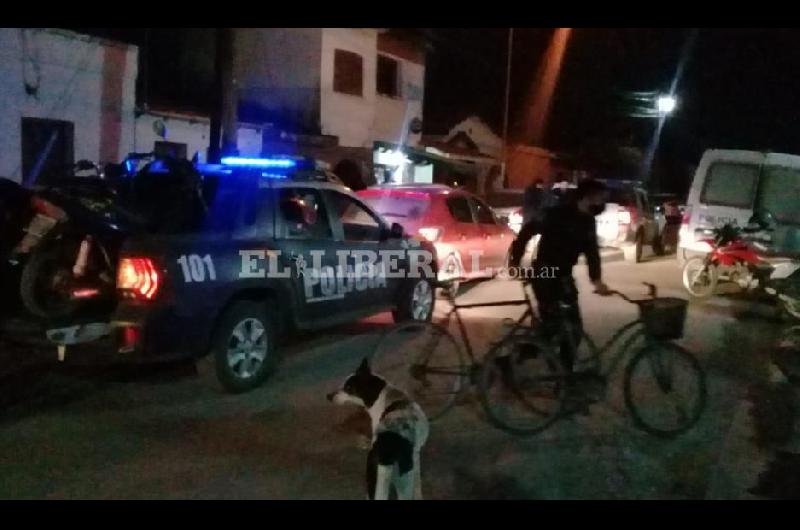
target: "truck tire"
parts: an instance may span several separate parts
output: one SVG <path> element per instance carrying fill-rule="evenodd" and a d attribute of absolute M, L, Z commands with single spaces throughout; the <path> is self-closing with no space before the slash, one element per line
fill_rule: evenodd
<path fill-rule="evenodd" d="M 265 303 L 250 301 L 238 301 L 225 310 L 218 323 L 212 337 L 211 350 L 217 378 L 225 391 L 232 393 L 242 393 L 256 388 L 273 372 L 278 360 L 275 326 L 275 318 Z"/>
<path fill-rule="evenodd" d="M 400 290 L 399 297 L 395 309 L 392 313 L 395 322 L 397 323 L 415 320 L 418 321 L 431 321 L 435 303 L 434 288 L 429 280 L 425 278 L 411 278 L 405 287 Z"/>
<path fill-rule="evenodd" d="M 643 261 L 643 257 L 644 237 L 641 231 L 637 233 L 635 241 L 635 263 L 640 263 Z"/>

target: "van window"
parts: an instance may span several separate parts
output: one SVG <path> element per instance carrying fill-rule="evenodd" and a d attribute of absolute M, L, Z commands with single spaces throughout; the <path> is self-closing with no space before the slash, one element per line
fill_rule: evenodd
<path fill-rule="evenodd" d="M 737 163 L 718 162 L 711 165 L 707 173 L 706 179 L 700 201 L 705 204 L 743 208 L 750 208 L 753 203 L 760 167 L 756 165 Z"/>
<path fill-rule="evenodd" d="M 800 225 L 800 169 L 784 167 L 770 166 L 764 168 L 764 172 L 761 177 L 756 208 L 768 210 L 775 218 L 780 224 L 789 224 Z"/>

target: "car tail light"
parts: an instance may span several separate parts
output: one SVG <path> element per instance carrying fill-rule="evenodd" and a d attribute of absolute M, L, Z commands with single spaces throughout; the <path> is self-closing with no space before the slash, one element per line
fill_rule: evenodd
<path fill-rule="evenodd" d="M 628 225 L 632 224 L 632 213 L 629 209 L 618 209 L 617 215 L 618 219 L 618 223 L 622 225 Z"/>
<path fill-rule="evenodd" d="M 426 227 L 418 229 L 418 232 L 422 237 L 431 242 L 436 242 L 440 237 L 443 231 L 439 228 Z"/>
<path fill-rule="evenodd" d="M 691 216 L 691 208 L 687 207 L 684 211 L 682 217 L 681 224 L 684 225 L 689 225 Z"/>
<path fill-rule="evenodd" d="M 135 298 L 150 300 L 154 297 L 159 288 L 160 282 L 160 275 L 151 258 L 122 258 L 119 263 L 117 274 L 117 287 L 118 289 L 130 294 Z"/>

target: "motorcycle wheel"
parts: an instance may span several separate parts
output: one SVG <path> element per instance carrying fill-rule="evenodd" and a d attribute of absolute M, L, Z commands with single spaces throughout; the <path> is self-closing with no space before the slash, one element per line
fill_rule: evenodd
<path fill-rule="evenodd" d="M 20 296 L 25 309 L 35 316 L 42 318 L 63 318 L 71 316 L 78 310 L 78 304 L 71 298 L 68 286 L 72 275 L 72 268 L 77 252 L 77 245 L 62 240 L 53 245 L 37 249 L 32 254 L 23 268 L 20 281 Z"/>
<path fill-rule="evenodd" d="M 705 258 L 701 257 L 696 257 L 687 261 L 684 266 L 682 275 L 684 287 L 691 296 L 695 298 L 706 298 L 712 295 L 715 291 L 718 280 L 718 270 L 716 265 L 707 263 Z"/>

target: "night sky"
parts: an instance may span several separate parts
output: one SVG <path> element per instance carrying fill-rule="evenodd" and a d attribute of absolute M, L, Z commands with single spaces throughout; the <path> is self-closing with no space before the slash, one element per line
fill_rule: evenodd
<path fill-rule="evenodd" d="M 707 146 L 800 152 L 800 45 L 800 31 L 779 29 L 699 29 L 677 91 L 681 107 L 666 123 L 662 138 L 662 149 L 673 155 L 695 160 Z M 574 150 L 601 137 L 641 144 L 653 130 L 653 120 L 629 118 L 619 111 L 620 92 L 668 90 L 690 29 L 577 29 L 573 31 L 564 62 L 547 139 L 548 146 L 559 150 Z M 474 109 L 500 133 L 502 122 L 507 40 L 507 29 L 437 29 L 435 47 L 428 61 L 429 71 L 424 118 L 432 128 L 443 128 L 461 113 Z M 511 108 L 512 120 L 519 112 L 522 98 L 547 44 L 551 30 L 517 29 L 514 44 Z"/>
<path fill-rule="evenodd" d="M 665 122 L 659 155 L 677 168 L 695 164 L 704 149 L 711 147 L 763 149 L 800 153 L 800 30 L 772 29 L 699 29 L 677 91 L 681 107 Z M 668 90 L 690 31 L 686 29 L 604 29 L 575 28 L 569 41 L 545 144 L 556 151 L 573 152 L 589 145 L 617 144 L 644 147 L 652 134 L 655 120 L 627 118 L 620 108 L 620 95 L 626 91 Z M 441 133 L 467 115 L 477 113 L 500 134 L 502 127 L 507 54 L 508 29 L 438 28 L 429 30 L 432 49 L 428 55 L 424 117 L 426 133 Z M 213 30 L 173 30 L 163 28 L 149 31 L 148 73 L 146 77 L 148 100 L 178 103 L 200 111 L 209 104 L 213 58 Z M 553 30 L 547 29 L 519 28 L 515 30 L 511 91 L 511 121 L 513 125 Z M 143 45 L 143 30 L 138 28 L 90 30 L 90 32 Z"/>

